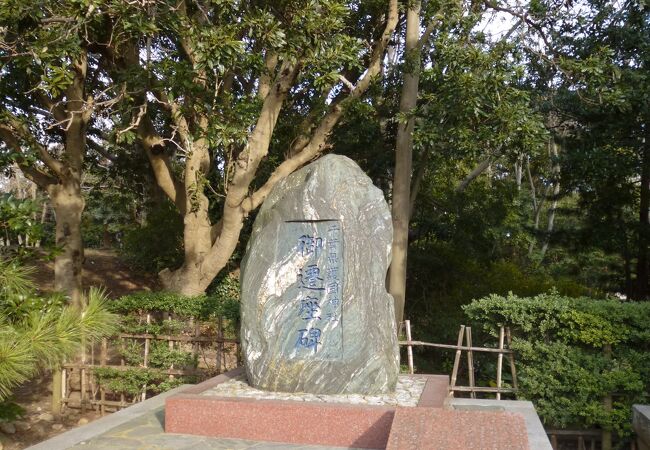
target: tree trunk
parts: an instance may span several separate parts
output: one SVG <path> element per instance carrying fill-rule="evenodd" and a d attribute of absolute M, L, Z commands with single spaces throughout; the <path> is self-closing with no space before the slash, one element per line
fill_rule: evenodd
<path fill-rule="evenodd" d="M 515 171 L 514 169 L 515 175 L 515 180 L 517 188 L 517 191 L 521 191 L 521 188 L 523 176 L 523 154 L 520 154 L 515 163 Z"/>
<path fill-rule="evenodd" d="M 641 173 L 640 202 L 639 209 L 639 228 L 637 261 L 636 274 L 636 299 L 648 299 L 648 283 L 649 279 L 648 270 L 648 245 L 650 242 L 650 218 L 649 214 L 650 210 L 650 148 L 648 148 L 648 142 L 645 142 L 643 146 Z"/>
<path fill-rule="evenodd" d="M 554 223 L 558 201 L 558 197 L 560 193 L 560 164 L 558 158 L 558 145 L 553 139 L 550 145 L 551 157 L 553 160 L 553 168 L 552 172 L 554 176 L 553 187 L 553 201 L 550 209 L 548 215 L 547 229 L 543 245 L 540 252 L 540 263 L 544 258 L 549 246 L 550 241 L 550 237 L 554 229 Z"/>
<path fill-rule="evenodd" d="M 410 209 L 410 201 L 412 166 L 413 135 L 415 119 L 412 115 L 416 106 L 419 87 L 420 59 L 419 41 L 420 29 L 420 1 L 409 2 L 407 13 L 406 35 L 405 52 L 406 50 L 404 77 L 400 103 L 400 113 L 407 115 L 408 119 L 405 123 L 400 123 L 397 131 L 395 157 L 395 169 L 393 181 L 392 204 L 393 237 L 392 252 L 392 260 L 389 272 L 389 291 L 394 299 L 396 320 L 398 324 L 403 320 L 406 291 L 408 240 Z"/>
<path fill-rule="evenodd" d="M 81 232 L 81 217 L 85 204 L 79 184 L 74 181 L 66 180 L 61 183 L 49 186 L 48 191 L 56 217 L 55 236 L 56 246 L 62 250 L 55 258 L 55 290 L 62 292 L 69 296 L 72 305 L 80 308 L 82 301 L 82 276 L 83 248 Z"/>

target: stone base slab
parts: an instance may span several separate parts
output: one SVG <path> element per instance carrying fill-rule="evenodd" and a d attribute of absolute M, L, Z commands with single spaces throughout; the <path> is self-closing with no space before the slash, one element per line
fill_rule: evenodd
<path fill-rule="evenodd" d="M 275 400 L 261 400 L 227 397 L 205 396 L 200 393 L 241 374 L 243 369 L 237 369 L 187 389 L 167 399 L 165 411 L 165 432 L 300 444 L 310 444 L 345 447 L 366 448 L 386 448 L 397 408 L 389 406 L 356 405 Z M 427 379 L 418 407 L 442 408 L 447 397 L 448 387 L 448 376 L 416 375 Z"/>
<path fill-rule="evenodd" d="M 524 418 L 519 414 L 505 412 L 467 411 L 446 410 L 437 408 L 412 408 L 398 407 L 393 421 L 386 450 L 416 450 L 425 449 L 450 450 L 485 449 L 512 450 L 520 450 L 529 449 L 529 446 Z"/>

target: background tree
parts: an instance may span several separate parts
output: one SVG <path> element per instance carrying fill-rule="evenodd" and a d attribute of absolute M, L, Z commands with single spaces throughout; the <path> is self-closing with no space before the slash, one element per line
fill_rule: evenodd
<path fill-rule="evenodd" d="M 0 105 L 0 138 L 3 144 L 2 155 L 4 164 L 16 163 L 27 177 L 47 193 L 56 216 L 56 244 L 61 250 L 55 258 L 55 288 L 69 295 L 75 305 L 81 301 L 83 248 L 80 225 L 85 203 L 82 193 L 84 162 L 91 146 L 101 151 L 103 140 L 101 115 L 123 95 L 113 84 L 104 68 L 101 56 L 93 48 L 114 45 L 116 41 L 106 32 L 105 23 L 112 18 L 104 13 L 112 7 L 111 2 L 85 4 L 53 1 L 38 4 L 15 1 L 4 2 L 0 8 L 0 22 L 3 28 L 2 44 L 0 48 L 3 74 L 0 84 L 3 99 Z M 121 30 L 114 29 L 118 36 Z"/>
<path fill-rule="evenodd" d="M 246 217 L 258 207 L 277 182 L 328 149 L 328 137 L 349 103 L 363 94 L 380 72 L 381 60 L 397 20 L 397 2 L 321 2 L 287 1 L 266 3 L 205 4 L 201 2 L 159 3 L 146 19 L 153 24 L 143 49 L 134 44 L 124 55 L 109 54 L 114 68 L 128 78 L 132 90 L 140 95 L 133 96 L 131 120 L 118 133 L 136 132 L 153 167 L 157 182 L 179 211 L 183 219 L 184 262 L 180 268 L 163 270 L 160 274 L 165 289 L 191 295 L 202 293 L 227 263 L 237 245 Z M 282 159 L 274 158 L 267 178 L 262 181 L 255 178 L 269 152 L 283 107 L 288 104 L 299 110 L 300 124 L 292 129 L 293 138 Z M 216 209 L 217 217 L 210 216 Z"/>

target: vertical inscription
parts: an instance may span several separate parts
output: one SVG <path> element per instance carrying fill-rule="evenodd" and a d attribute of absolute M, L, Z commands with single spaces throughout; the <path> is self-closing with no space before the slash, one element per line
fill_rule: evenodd
<path fill-rule="evenodd" d="M 293 323 L 297 326 L 290 332 L 294 335 L 295 348 L 292 356 L 301 358 L 338 359 L 342 353 L 342 330 L 340 326 L 342 307 L 342 241 L 340 222 L 333 221 L 303 222 L 289 222 L 284 224 L 292 228 L 290 235 L 296 236 L 295 240 L 288 250 L 293 256 L 297 256 L 300 263 L 297 268 L 296 283 L 287 293 L 287 301 L 291 302 L 295 314 Z"/>

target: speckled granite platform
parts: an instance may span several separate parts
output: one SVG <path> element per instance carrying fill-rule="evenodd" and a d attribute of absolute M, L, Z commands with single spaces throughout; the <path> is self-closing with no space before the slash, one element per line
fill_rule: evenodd
<path fill-rule="evenodd" d="M 306 394 L 252 393 L 249 387 L 241 385 L 243 370 L 236 370 L 207 381 L 166 399 L 165 431 L 169 432 L 254 440 L 263 440 L 298 445 L 302 444 L 360 448 L 385 448 L 396 408 L 400 401 L 413 407 L 443 407 L 448 390 L 448 377 L 423 375 L 407 377 L 401 383 L 401 389 L 395 396 L 382 399 L 377 396 L 370 397 L 356 396 L 318 396 L 313 400 Z M 233 391 L 248 392 L 248 397 L 234 395 Z M 292 398 L 278 398 L 285 395 Z"/>
<path fill-rule="evenodd" d="M 466 450 L 470 449 L 491 450 L 525 450 L 529 448 L 526 426 L 522 415 L 506 412 L 471 411 L 461 411 L 430 408 L 400 408 L 396 411 L 386 449 L 391 450 L 421 450 L 425 449 L 446 450 Z"/>

